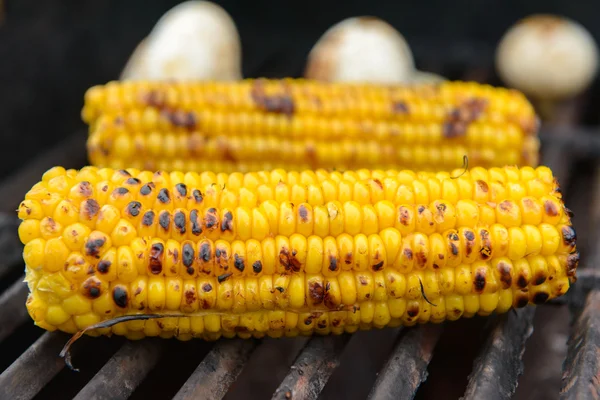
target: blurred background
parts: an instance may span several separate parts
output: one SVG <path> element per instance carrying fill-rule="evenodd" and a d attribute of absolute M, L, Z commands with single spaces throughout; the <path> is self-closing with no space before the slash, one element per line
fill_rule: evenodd
<path fill-rule="evenodd" d="M 68 149 L 83 154 L 86 129 L 80 116 L 84 92 L 91 86 L 119 78 L 132 53 L 164 13 L 180 2 L 163 0 L 147 1 L 138 0 L 66 1 L 0 0 L 0 179 L 7 179 L 49 148 L 58 147 L 76 135 L 81 146 Z M 509 28 L 519 20 L 532 14 L 549 13 L 571 18 L 589 31 L 596 42 L 600 44 L 599 3 L 590 1 L 508 0 L 467 1 L 445 1 L 437 0 L 406 2 L 378 0 L 358 1 L 302 1 L 215 1 L 224 8 L 234 21 L 241 40 L 243 77 L 299 77 L 304 74 L 309 53 L 327 29 L 346 18 L 367 15 L 378 17 L 388 22 L 403 35 L 411 49 L 417 69 L 442 75 L 449 79 L 472 80 L 505 86 L 494 64 L 498 43 Z M 525 365 L 528 379 L 519 386 L 516 397 L 520 399 L 548 399 L 557 396 L 569 329 L 569 313 L 564 309 L 549 307 L 536 312 L 535 331 L 527 346 Z M 433 358 L 429 374 L 439 383 L 434 387 L 426 384 L 420 398 L 461 395 L 474 357 L 483 339 L 476 329 L 486 323 L 476 319 L 462 322 L 451 333 L 442 337 L 440 344 L 442 357 Z M 360 380 L 362 368 L 373 375 L 387 355 L 388 347 L 377 347 L 371 342 L 370 346 L 352 349 L 363 366 L 345 369 L 333 376 L 325 393 L 327 398 L 336 398 L 340 393 L 355 399 L 347 389 L 348 373 Z M 588 126 L 599 125 L 600 94 L 598 78 L 594 78 L 587 89 L 577 94 L 577 101 L 559 109 L 567 123 Z M 566 193 L 577 193 L 594 179 L 581 178 Z M 573 167 L 583 174 L 592 167 L 588 160 Z M 252 385 L 260 385 L 264 370 L 259 368 L 256 379 L 247 381 Z M 395 333 L 376 333 L 389 343 Z M 559 124 L 562 118 L 553 116 Z M 278 362 L 275 356 L 269 362 Z"/>

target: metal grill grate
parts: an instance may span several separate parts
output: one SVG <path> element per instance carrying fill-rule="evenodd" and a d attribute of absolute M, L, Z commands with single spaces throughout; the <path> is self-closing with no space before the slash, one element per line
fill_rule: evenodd
<path fill-rule="evenodd" d="M 442 337 L 465 323 L 460 321 L 438 325 L 427 325 L 404 329 L 391 329 L 338 336 L 284 339 L 242 340 L 236 339 L 207 343 L 198 340 L 182 343 L 175 340 L 149 339 L 131 342 L 118 338 L 82 338 L 73 349 L 73 358 L 82 371 L 77 374 L 66 369 L 58 354 L 69 336 L 61 333 L 44 333 L 33 326 L 24 308 L 27 289 L 22 282 L 22 249 L 16 234 L 17 222 L 14 211 L 23 194 L 49 166 L 57 164 L 75 168 L 86 163 L 82 152 L 85 133 L 68 139 L 58 148 L 33 161 L 22 171 L 0 186 L 0 193 L 6 194 L 0 210 L 0 287 L 0 371 L 0 399 L 62 398 L 93 399 L 141 398 L 150 393 L 153 398 L 196 399 L 248 398 L 248 387 L 252 388 L 252 398 L 297 399 L 328 398 L 327 392 L 336 392 L 337 386 L 328 391 L 327 386 L 342 383 L 353 388 L 362 387 L 352 397 L 368 396 L 373 399 L 409 399 L 419 395 L 419 387 L 427 378 L 427 370 Z M 485 334 L 464 387 L 464 399 L 507 399 L 513 396 L 523 370 L 522 359 L 526 343 L 533 331 L 536 308 L 527 308 L 478 321 L 479 334 Z M 561 302 L 568 304 L 574 322 L 565 363 L 560 397 L 566 399 L 587 398 L 600 395 L 600 356 L 600 275 L 597 270 L 581 266 L 578 272 L 579 280 Z M 587 216 L 600 201 L 600 190 L 593 196 L 580 191 L 600 176 L 600 170 L 588 174 L 570 173 L 575 161 L 597 168 L 595 159 L 600 152 L 600 138 L 593 130 L 576 127 L 572 124 L 545 129 L 542 133 L 544 152 L 543 163 L 552 167 L 565 189 L 567 200 L 577 216 Z M 583 259 L 590 265 L 600 257 L 600 242 L 593 224 L 599 220 L 576 219 L 580 234 L 580 243 L 592 256 Z M 367 369 L 361 356 L 349 357 L 358 349 L 372 346 L 378 342 L 385 342 L 380 362 Z M 352 384 L 352 377 L 336 376 L 336 370 L 363 376 Z M 557 303 L 538 307 L 556 307 Z"/>

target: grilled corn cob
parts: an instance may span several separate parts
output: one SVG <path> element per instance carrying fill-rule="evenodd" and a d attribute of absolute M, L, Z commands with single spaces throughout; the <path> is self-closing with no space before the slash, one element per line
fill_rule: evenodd
<path fill-rule="evenodd" d="M 441 321 L 505 311 L 564 295 L 574 279 L 578 260 L 575 233 L 553 174 L 547 167 L 511 167 L 435 173 L 400 170 L 378 170 L 289 172 L 281 170 L 252 173 L 172 173 L 87 167 L 78 171 L 56 167 L 46 172 L 41 181 L 32 187 L 19 207 L 19 235 L 25 246 L 26 277 L 30 290 L 26 308 L 37 325 L 45 329 L 73 332 L 116 317 L 130 316 L 133 320 L 87 332 L 94 335 L 114 333 L 132 338 L 151 336 L 191 338 L 241 337 L 353 332 L 358 329 Z M 138 320 L 146 314 L 160 315 L 162 319 Z"/>
<path fill-rule="evenodd" d="M 352 169 L 363 168 L 406 168 L 416 170 L 449 170 L 460 167 L 466 154 L 471 166 L 500 167 L 505 165 L 536 166 L 538 162 L 537 118 L 531 104 L 517 91 L 465 82 L 448 82 L 410 86 L 363 85 L 347 83 L 327 83 L 289 79 L 285 80 L 248 80 L 226 83 L 209 82 L 181 83 L 113 82 L 87 90 L 82 116 L 90 125 L 88 152 L 93 165 L 118 169 L 126 167 L 154 170 L 164 170 L 244 172 L 282 168 L 298 170 L 324 168 Z"/>

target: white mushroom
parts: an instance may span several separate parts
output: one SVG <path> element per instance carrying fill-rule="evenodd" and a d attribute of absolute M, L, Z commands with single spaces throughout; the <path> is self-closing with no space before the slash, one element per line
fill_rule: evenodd
<path fill-rule="evenodd" d="M 241 80 L 241 47 L 239 35 L 234 22 L 225 10 L 212 2 L 204 1 L 187 1 L 176 6 L 163 15 L 146 39 L 138 45 L 122 73 L 121 79 L 139 79 L 160 80 L 164 79 L 193 80 L 207 79 L 216 80 Z"/>
<path fill-rule="evenodd" d="M 534 15 L 519 21 L 502 38 L 496 53 L 496 63 L 499 74 L 506 84 L 524 92 L 534 98 L 546 100 L 555 100 L 573 97 L 585 90 L 595 77 L 598 65 L 598 48 L 592 37 L 586 29 L 578 23 L 567 18 L 549 15 Z"/>
<path fill-rule="evenodd" d="M 147 77 L 148 73 L 146 69 L 148 64 L 145 57 L 146 46 L 146 42 L 147 38 L 141 40 L 131 55 L 121 73 L 120 79 L 124 80 L 131 79 L 142 79 Z"/>
<path fill-rule="evenodd" d="M 434 73 L 415 70 L 411 78 L 411 82 L 418 84 L 428 84 L 439 83 L 446 80 L 444 77 Z"/>
<path fill-rule="evenodd" d="M 305 73 L 306 78 L 324 81 L 340 81 L 385 83 L 387 84 L 409 82 L 415 69 L 413 56 L 409 46 L 403 36 L 389 24 L 382 20 L 374 17 L 356 17 L 344 20 L 335 25 L 325 32 L 310 52 Z"/>

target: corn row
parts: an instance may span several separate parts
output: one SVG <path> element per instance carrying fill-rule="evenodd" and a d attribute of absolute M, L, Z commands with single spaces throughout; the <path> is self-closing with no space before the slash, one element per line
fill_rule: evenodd
<path fill-rule="evenodd" d="M 514 293 L 510 290 L 503 290 L 497 293 L 485 294 L 460 295 L 456 294 L 438 297 L 434 302 L 429 302 L 422 298 L 410 300 L 402 299 L 383 301 L 365 301 L 357 304 L 348 310 L 302 312 L 276 310 L 262 310 L 236 314 L 212 312 L 201 315 L 178 317 L 164 313 L 165 317 L 154 320 L 136 320 L 120 323 L 109 328 L 101 328 L 85 332 L 93 336 L 113 334 L 122 335 L 130 339 L 138 339 L 155 336 L 166 338 L 176 337 L 182 341 L 197 337 L 207 340 L 216 340 L 222 336 L 230 338 L 237 336 L 242 338 L 270 336 L 275 337 L 321 334 L 319 335 L 350 333 L 377 328 L 414 325 L 418 323 L 439 323 L 447 320 L 451 321 L 476 315 L 487 316 L 493 312 L 504 313 L 512 308 L 524 307 L 530 302 L 545 302 L 547 287 L 541 287 L 535 291 L 533 296 L 525 290 Z M 101 312 L 111 311 L 104 318 L 124 315 L 122 310 L 112 311 L 99 305 L 82 314 L 72 316 L 63 311 L 71 305 L 53 305 L 48 308 L 45 320 L 38 320 L 36 325 L 52 331 L 58 329 L 71 334 L 102 321 Z M 28 309 L 39 311 L 33 300 L 28 300 Z M 136 312 L 125 314 L 135 316 Z"/>
<path fill-rule="evenodd" d="M 79 171 L 57 167 L 48 171 L 28 193 L 19 208 L 19 236 L 25 245 L 24 254 L 31 293 L 26 306 L 39 327 L 72 331 L 118 316 L 152 312 L 171 317 L 165 320 L 131 321 L 91 333 L 115 333 L 134 337 L 162 335 L 215 337 L 221 335 L 290 335 L 315 332 L 337 333 L 370 327 L 452 319 L 537 304 L 566 293 L 574 277 L 579 257 L 575 245 L 576 237 L 558 187 L 549 168 L 511 167 L 437 173 L 357 170 L 343 173 L 320 170 L 299 172 L 276 171 L 246 174 L 158 172 L 85 168 Z"/>
<path fill-rule="evenodd" d="M 245 171 L 269 169 L 282 166 L 290 168 L 384 168 L 397 167 L 447 169 L 459 167 L 466 154 L 472 166 L 537 165 L 537 120 L 533 109 L 522 94 L 515 91 L 464 82 L 446 82 L 438 85 L 388 86 L 321 83 L 290 79 L 284 80 L 249 80 L 231 83 L 185 83 L 113 82 L 87 90 L 82 118 L 91 125 L 88 150 L 93 165 L 117 168 L 132 167 L 143 169 Z"/>
<path fill-rule="evenodd" d="M 505 289 L 511 292 L 509 297 L 518 303 L 523 296 L 535 303 L 543 302 L 549 297 L 557 297 L 565 293 L 569 286 L 568 273 L 560 265 L 566 261 L 556 256 L 532 256 L 514 261 L 504 257 L 495 259 L 491 262 L 481 262 L 433 271 L 417 271 L 405 273 L 391 269 L 383 271 L 344 271 L 336 276 L 303 273 L 266 275 L 259 277 L 236 277 L 227 274 L 217 277 L 203 275 L 196 279 L 178 276 L 135 276 L 121 264 L 112 277 L 107 268 L 101 266 L 94 276 L 88 276 L 88 269 L 93 268 L 78 253 L 70 256 L 64 273 L 46 273 L 37 278 L 38 297 L 46 304 L 61 304 L 65 315 L 81 315 L 93 309 L 101 315 L 112 315 L 117 311 L 181 312 L 187 314 L 205 310 L 236 313 L 275 309 L 299 312 L 352 310 L 356 304 L 370 301 L 387 302 L 390 308 L 400 300 L 416 300 L 424 298 L 435 304 L 440 297 L 455 295 L 490 295 L 480 304 L 490 312 L 494 310 L 499 297 Z M 75 283 L 78 289 L 73 295 L 70 290 Z"/>

